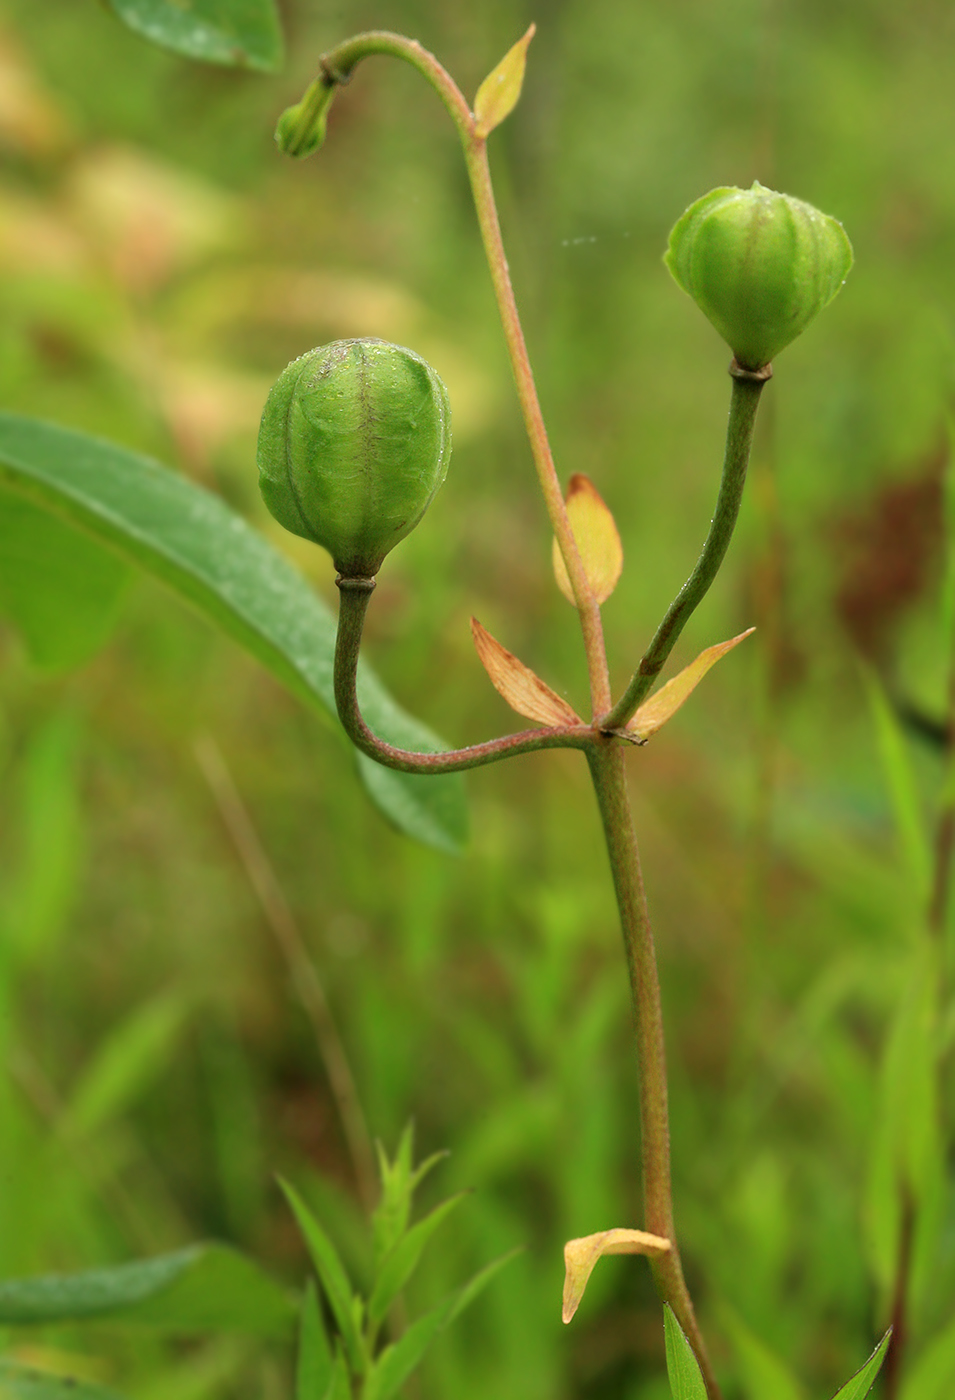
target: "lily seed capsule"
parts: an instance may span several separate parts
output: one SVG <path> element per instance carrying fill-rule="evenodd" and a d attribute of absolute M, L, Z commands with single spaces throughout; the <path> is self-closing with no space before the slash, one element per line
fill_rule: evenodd
<path fill-rule="evenodd" d="M 270 512 L 285 528 L 328 549 L 341 576 L 374 578 L 385 555 L 417 525 L 445 477 L 451 448 L 450 409 L 446 388 L 436 372 L 415 352 L 374 338 L 337 341 L 304 354 L 287 367 L 271 390 L 263 414 L 258 443 L 259 488 Z"/>
<path fill-rule="evenodd" d="M 802 332 L 839 291 L 853 263 L 852 249 L 841 223 L 802 201 L 755 184 L 748 190 L 732 187 L 716 188 L 689 207 L 672 230 L 664 260 L 675 280 L 694 300 L 730 346 L 740 366 L 753 372 L 761 369 Z"/>

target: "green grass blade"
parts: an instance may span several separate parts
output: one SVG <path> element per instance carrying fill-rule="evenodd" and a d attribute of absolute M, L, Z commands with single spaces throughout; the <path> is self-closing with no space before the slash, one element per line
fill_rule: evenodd
<path fill-rule="evenodd" d="M 864 1400 L 880 1371 L 891 1337 L 891 1328 L 885 1334 L 865 1364 L 838 1392 L 833 1400 Z"/>
<path fill-rule="evenodd" d="M 307 1284 L 303 1304 L 298 1355 L 296 1364 L 295 1400 L 318 1400 L 326 1395 L 333 1377 L 333 1358 L 321 1313 L 321 1309 L 314 1283 L 310 1279 Z"/>
<path fill-rule="evenodd" d="M 279 1181 L 292 1209 L 327 1297 L 340 1332 L 351 1371 L 360 1375 L 364 1368 L 364 1349 L 353 1311 L 353 1291 L 338 1254 L 324 1230 L 301 1198 L 288 1183 Z"/>
<path fill-rule="evenodd" d="M 0 1400 L 120 1400 L 116 1392 L 91 1383 L 64 1376 L 41 1372 L 5 1360 L 0 1362 Z"/>
<path fill-rule="evenodd" d="M 0 484 L 85 531 L 125 559 L 157 577 L 243 646 L 299 698 L 324 714 L 334 715 L 333 666 L 336 627 L 332 616 L 300 573 L 217 497 L 146 457 L 84 433 L 12 414 L 0 413 Z M 358 755 L 358 767 L 367 790 L 388 818 L 414 838 L 448 852 L 459 851 L 467 836 L 467 816 L 461 775 L 424 776 L 396 773 Z M 443 747 L 437 737 L 398 706 L 366 667 L 359 672 L 359 697 L 369 725 L 385 740 L 400 746 L 433 751 Z"/>
<path fill-rule="evenodd" d="M 668 1303 L 664 1308 L 664 1318 L 667 1371 L 673 1400 L 706 1400 L 706 1390 L 699 1364 L 690 1344 Z"/>
<path fill-rule="evenodd" d="M 464 1192 L 442 1203 L 400 1237 L 382 1261 L 369 1302 L 369 1319 L 375 1327 L 382 1322 L 395 1298 L 413 1273 L 430 1238 L 464 1197 Z"/>

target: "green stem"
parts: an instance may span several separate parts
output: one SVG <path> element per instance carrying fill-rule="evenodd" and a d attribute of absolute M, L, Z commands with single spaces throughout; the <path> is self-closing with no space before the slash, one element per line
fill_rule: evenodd
<path fill-rule="evenodd" d="M 715 510 L 707 538 L 694 570 L 670 606 L 623 696 L 600 722 L 602 731 L 622 729 L 635 712 L 659 674 L 684 626 L 711 586 L 726 554 L 738 516 L 750 453 L 758 405 L 762 389 L 771 374 L 770 366 L 756 373 L 743 370 L 734 361 L 730 370 L 733 380 L 722 478 Z"/>
<path fill-rule="evenodd" d="M 671 1240 L 671 1250 L 650 1261 L 659 1298 L 671 1306 L 701 1365 L 709 1400 L 720 1400 L 721 1393 L 712 1369 L 683 1274 L 673 1221 L 667 1079 L 662 1011 L 655 950 L 627 786 L 623 749 L 609 741 L 587 751 L 605 836 L 619 910 L 631 988 L 639 1062 L 642 1165 L 646 1230 Z"/>
<path fill-rule="evenodd" d="M 427 774 L 463 771 L 526 753 L 552 748 L 588 749 L 595 743 L 595 732 L 590 726 L 580 725 L 527 730 L 461 749 L 429 753 L 400 749 L 381 740 L 370 730 L 361 714 L 357 692 L 357 669 L 365 615 L 375 583 L 373 579 L 339 577 L 337 581 L 341 595 L 334 672 L 334 687 L 339 717 L 350 739 L 362 751 L 385 766 L 405 772 Z"/>
<path fill-rule="evenodd" d="M 348 82 L 357 63 L 373 54 L 385 54 L 408 62 L 426 78 L 444 102 L 461 140 L 483 243 L 495 293 L 522 414 L 546 508 L 568 572 L 577 605 L 587 661 L 593 714 L 602 714 L 611 703 L 609 676 L 600 614 L 574 538 L 549 443 L 512 286 L 497 213 L 486 150 L 486 139 L 477 134 L 475 119 L 461 91 L 441 64 L 417 42 L 387 31 L 372 31 L 352 37 L 323 55 L 320 61 L 323 77 L 328 82 Z"/>

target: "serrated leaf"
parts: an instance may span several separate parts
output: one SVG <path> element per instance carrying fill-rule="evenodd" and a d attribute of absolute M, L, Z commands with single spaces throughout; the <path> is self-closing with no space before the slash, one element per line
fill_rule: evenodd
<path fill-rule="evenodd" d="M 562 1319 L 565 1324 L 571 1321 L 579 1305 L 596 1262 L 605 1255 L 638 1254 L 656 1256 L 670 1250 L 670 1240 L 645 1231 L 623 1228 L 615 1228 L 568 1241 L 564 1247 L 565 1277 L 563 1296 Z"/>
<path fill-rule="evenodd" d="M 669 1304 L 664 1304 L 666 1362 L 672 1400 L 707 1400 L 705 1383 L 696 1357 L 690 1344 Z"/>
<path fill-rule="evenodd" d="M 125 559 L 157 577 L 237 641 L 304 702 L 324 715 L 335 715 L 333 668 L 336 627 L 333 617 L 300 573 L 218 498 L 145 456 L 80 432 L 12 414 L 0 413 L 0 484 L 87 533 Z M 359 772 L 372 798 L 395 825 L 423 843 L 457 853 L 467 837 L 467 816 L 461 775 L 410 775 L 387 770 L 363 755 L 356 755 Z M 359 668 L 359 700 L 368 723 L 384 740 L 401 747 L 434 751 L 444 747 L 433 733 L 402 710 L 365 666 Z"/>
<path fill-rule="evenodd" d="M 401 1236 L 381 1262 L 368 1306 L 368 1315 L 371 1323 L 375 1328 L 383 1321 L 392 1303 L 414 1271 L 429 1240 L 442 1223 L 460 1203 L 466 1193 L 460 1193 L 439 1205 L 406 1233 Z"/>
<path fill-rule="evenodd" d="M 885 1334 L 863 1367 L 839 1390 L 833 1400 L 863 1400 L 867 1396 L 879 1373 L 891 1339 L 891 1328 Z M 927 1395 L 924 1400 L 930 1400 Z"/>
<path fill-rule="evenodd" d="M 727 641 L 710 647 L 701 652 L 693 662 L 664 685 L 640 706 L 626 726 L 627 730 L 635 734 L 643 742 L 659 730 L 682 706 L 699 683 L 715 663 L 755 631 L 755 627 L 749 629 Z"/>
<path fill-rule="evenodd" d="M 116 1392 L 86 1381 L 39 1371 L 5 1360 L 0 1362 L 0 1400 L 120 1400 Z"/>
<path fill-rule="evenodd" d="M 314 1283 L 310 1279 L 306 1286 L 302 1309 L 295 1384 L 295 1400 L 322 1400 L 329 1388 L 333 1377 L 333 1359 Z"/>
<path fill-rule="evenodd" d="M 362 1374 L 365 1363 L 365 1354 L 353 1307 L 354 1295 L 346 1273 L 332 1242 L 301 1198 L 289 1184 L 280 1180 L 280 1185 L 293 1211 L 330 1305 L 341 1335 L 350 1369 L 355 1374 Z"/>
<path fill-rule="evenodd" d="M 89 1270 L 67 1275 L 54 1275 L 0 1280 L 0 1325 L 13 1326 L 82 1320 L 117 1318 L 175 1331 L 238 1330 L 277 1336 L 289 1330 L 296 1311 L 285 1291 L 246 1257 L 223 1245 L 206 1244 L 111 1268 Z"/>
<path fill-rule="evenodd" d="M 471 621 L 472 636 L 479 657 L 494 687 L 515 712 L 547 727 L 560 727 L 584 723 L 569 705 L 512 653 L 505 648 L 472 616 Z"/>
<path fill-rule="evenodd" d="M 527 49 L 536 31 L 536 26 L 532 23 L 522 38 L 517 41 L 481 84 L 477 92 L 474 105 L 475 125 L 475 135 L 484 140 L 512 112 L 520 97 L 525 73 Z"/>
<path fill-rule="evenodd" d="M 279 71 L 283 61 L 282 32 L 274 0 L 107 0 L 113 11 L 130 28 L 152 42 L 193 59 L 233 67 L 246 67 L 269 73 Z"/>
<path fill-rule="evenodd" d="M 0 491 L 0 611 L 8 616 L 20 634 L 32 661 L 41 669 L 59 672 L 84 663 L 105 643 L 118 617 L 119 605 L 129 573 L 115 556 L 99 547 L 89 537 L 9 491 Z"/>
<path fill-rule="evenodd" d="M 566 501 L 568 515 L 583 568 L 597 603 L 601 604 L 612 594 L 621 575 L 623 564 L 622 545 L 613 515 L 588 477 L 576 473 L 570 479 Z M 558 543 L 555 537 L 552 543 L 552 562 L 557 585 L 567 600 L 576 607 L 573 590 Z"/>

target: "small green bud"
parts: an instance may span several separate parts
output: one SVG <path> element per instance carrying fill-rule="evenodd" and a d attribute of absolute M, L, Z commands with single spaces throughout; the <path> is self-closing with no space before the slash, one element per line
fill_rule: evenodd
<path fill-rule="evenodd" d="M 451 448 L 450 411 L 447 390 L 436 372 L 413 351 L 374 338 L 337 341 L 304 354 L 287 367 L 271 390 L 264 409 L 258 442 L 259 485 L 269 511 L 285 528 L 328 549 L 341 576 L 374 578 L 385 555 L 417 525 L 445 477 Z"/>
<path fill-rule="evenodd" d="M 284 154 L 297 158 L 304 158 L 320 148 L 325 140 L 328 113 L 335 95 L 336 85 L 322 75 L 310 85 L 300 102 L 286 109 L 279 118 L 275 132 L 275 140 L 279 148 Z"/>
<path fill-rule="evenodd" d="M 751 371 L 760 370 L 801 333 L 839 291 L 853 263 L 852 247 L 840 223 L 800 200 L 770 190 L 755 182 L 750 191 L 732 187 L 716 188 L 689 207 L 672 230 L 664 260 L 675 280 L 694 300 L 730 346 L 740 366 Z"/>

